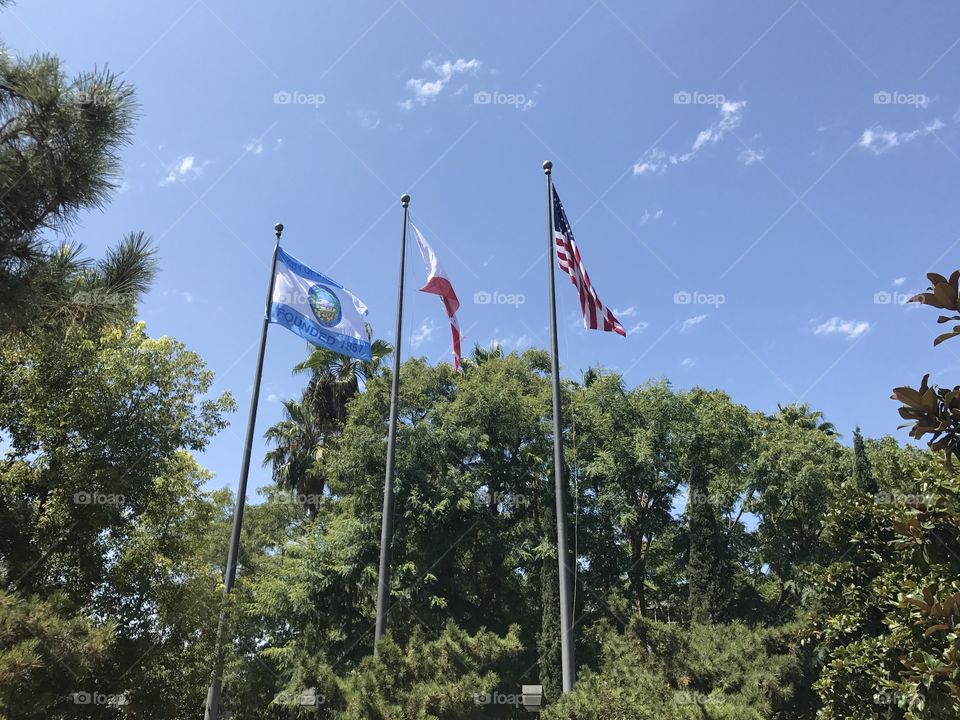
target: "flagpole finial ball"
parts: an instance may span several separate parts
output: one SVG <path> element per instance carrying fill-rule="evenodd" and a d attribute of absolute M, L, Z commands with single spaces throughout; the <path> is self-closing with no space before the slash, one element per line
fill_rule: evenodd
<path fill-rule="evenodd" d="M 274 228 L 277 235 L 279 236 L 282 232 L 284 229 L 284 227 L 282 223 L 277 223 Z"/>
<path fill-rule="evenodd" d="M 543 162 L 543 167 L 545 174 L 550 174 L 550 173 L 552 169 L 553 165 L 552 161 L 548 160 L 547 160 Z"/>
<path fill-rule="evenodd" d="M 410 200 L 410 195 L 405 193 L 401 197 L 401 202 L 404 207 L 405 207 L 409 204 Z"/>

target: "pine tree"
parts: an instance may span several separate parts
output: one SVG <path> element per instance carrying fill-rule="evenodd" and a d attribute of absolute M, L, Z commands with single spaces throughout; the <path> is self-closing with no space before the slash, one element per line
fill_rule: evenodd
<path fill-rule="evenodd" d="M 864 492 L 871 495 L 875 495 L 879 488 L 873 473 L 871 464 L 865 450 L 865 444 L 859 426 L 857 426 L 854 433 L 854 478 L 859 488 Z"/>
<path fill-rule="evenodd" d="M 0 329 L 16 328 L 67 312 L 84 317 L 91 315 L 115 316 L 146 288 L 153 274 L 152 253 L 141 235 L 132 235 L 106 261 L 109 282 L 89 287 L 72 287 L 73 295 L 66 295 L 64 278 L 73 278 L 91 269 L 80 257 L 78 247 L 53 248 L 49 234 L 65 235 L 84 210 L 103 207 L 116 187 L 120 169 L 120 150 L 129 140 L 136 107 L 132 89 L 107 70 L 95 70 L 67 79 L 59 59 L 49 54 L 17 59 L 0 46 L 0 258 Z"/>
<path fill-rule="evenodd" d="M 687 509 L 689 541 L 689 555 L 687 567 L 690 621 L 697 623 L 721 622 L 726 616 L 728 575 L 726 546 L 722 528 L 711 498 L 708 483 L 708 475 L 703 456 L 703 442 L 696 437 L 691 446 Z"/>

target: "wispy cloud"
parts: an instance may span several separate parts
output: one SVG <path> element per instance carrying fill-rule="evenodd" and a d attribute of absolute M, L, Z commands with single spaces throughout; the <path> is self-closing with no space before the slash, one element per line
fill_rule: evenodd
<path fill-rule="evenodd" d="M 246 153 L 250 153 L 256 155 L 263 154 L 264 149 L 262 142 L 256 141 L 252 141 L 252 142 L 245 144 L 243 148 Z"/>
<path fill-rule="evenodd" d="M 850 339 L 856 339 L 868 331 L 871 327 L 871 323 L 867 321 L 844 320 L 836 316 L 816 326 L 813 331 L 814 335 L 840 335 Z"/>
<path fill-rule="evenodd" d="M 439 64 L 429 59 L 424 62 L 422 68 L 434 72 L 435 78 L 411 78 L 407 80 L 406 87 L 412 92 L 412 96 L 400 102 L 400 107 L 406 110 L 410 110 L 416 105 L 424 105 L 434 100 L 445 88 L 454 76 L 478 70 L 482 65 L 481 61 L 474 59 L 467 60 L 459 58 L 454 61 L 446 61 Z"/>
<path fill-rule="evenodd" d="M 367 130 L 373 130 L 379 127 L 382 121 L 376 112 L 361 110 L 356 113 L 356 116 L 361 127 Z"/>
<path fill-rule="evenodd" d="M 681 360 L 681 366 L 687 368 L 691 368 L 696 365 L 696 361 L 694 358 L 686 357 Z"/>
<path fill-rule="evenodd" d="M 739 154 L 738 159 L 742 164 L 748 167 L 762 161 L 767 157 L 767 150 L 746 149 Z"/>
<path fill-rule="evenodd" d="M 663 210 L 658 210 L 655 212 L 651 212 L 645 208 L 640 216 L 639 220 L 639 224 L 644 225 L 652 221 L 656 221 L 661 219 L 663 215 Z"/>
<path fill-rule="evenodd" d="M 201 175 L 206 164 L 198 164 L 195 155 L 186 155 L 178 159 L 173 165 L 168 168 L 168 172 L 161 182 L 162 186 L 170 185 L 181 179 L 193 175 Z"/>
<path fill-rule="evenodd" d="M 645 321 L 640 321 L 630 328 L 626 330 L 628 336 L 645 331 L 649 327 L 649 323 Z"/>
<path fill-rule="evenodd" d="M 431 339 L 434 331 L 434 322 L 428 318 L 421 322 L 421 324 L 412 336 L 410 341 L 412 349 L 417 349 L 425 342 Z"/>
<path fill-rule="evenodd" d="M 744 110 L 747 105 L 746 101 L 727 102 L 720 104 L 720 118 L 698 134 L 689 151 L 681 154 L 668 154 L 660 148 L 654 148 L 649 151 L 633 166 L 633 175 L 661 174 L 671 167 L 686 163 L 693 159 L 705 146 L 718 143 L 731 131 L 741 124 Z"/>
<path fill-rule="evenodd" d="M 182 291 L 175 289 L 168 289 L 161 293 L 163 297 L 169 297 L 174 296 L 179 297 L 188 304 L 193 302 L 193 294 L 189 291 Z"/>
<path fill-rule="evenodd" d="M 696 315 L 683 321 L 679 332 L 686 332 L 702 323 L 707 318 L 706 314 Z"/>
<path fill-rule="evenodd" d="M 898 287 L 902 286 L 906 279 L 905 277 L 899 277 L 893 280 L 893 286 Z"/>
<path fill-rule="evenodd" d="M 614 309 L 613 314 L 619 319 L 623 318 L 627 318 L 636 316 L 638 312 L 636 306 L 631 306 L 624 309 Z"/>
<path fill-rule="evenodd" d="M 858 143 L 860 147 L 878 156 L 896 147 L 909 143 L 916 139 L 933 133 L 946 126 L 941 120 L 937 119 L 931 123 L 914 130 L 906 132 L 901 132 L 885 129 L 880 125 L 864 130 Z"/>
<path fill-rule="evenodd" d="M 517 337 L 494 338 L 489 345 L 493 347 L 499 346 L 505 351 L 517 350 L 518 351 L 532 346 L 533 342 L 531 338 L 527 335 L 521 335 Z"/>

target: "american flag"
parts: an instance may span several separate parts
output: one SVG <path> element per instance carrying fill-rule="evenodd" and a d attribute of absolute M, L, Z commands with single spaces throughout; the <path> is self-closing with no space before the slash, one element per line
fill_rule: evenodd
<path fill-rule="evenodd" d="M 554 216 L 554 232 L 558 262 L 561 269 L 568 274 L 579 295 L 585 328 L 616 332 L 622 336 L 626 335 L 625 330 L 610 310 L 603 305 L 590 281 L 574 239 L 573 233 L 559 197 L 554 186 L 553 190 Z"/>

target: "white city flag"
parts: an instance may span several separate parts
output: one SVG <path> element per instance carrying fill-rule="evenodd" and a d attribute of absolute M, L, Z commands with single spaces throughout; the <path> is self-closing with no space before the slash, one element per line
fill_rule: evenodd
<path fill-rule="evenodd" d="M 276 273 L 269 320 L 285 327 L 313 344 L 347 356 L 368 360 L 372 357 L 365 319 L 368 310 L 362 301 L 334 280 L 314 270 L 280 249 L 277 258 Z"/>

